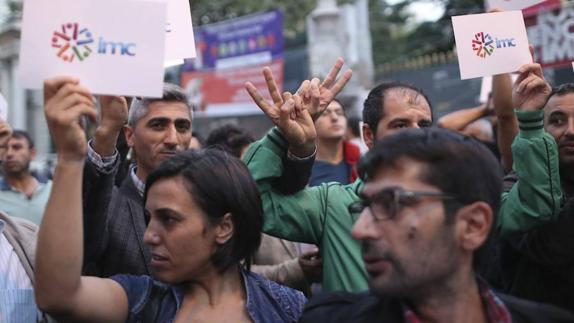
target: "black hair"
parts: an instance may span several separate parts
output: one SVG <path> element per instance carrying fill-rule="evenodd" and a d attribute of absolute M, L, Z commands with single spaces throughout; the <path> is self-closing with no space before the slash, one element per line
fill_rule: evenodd
<path fill-rule="evenodd" d="M 29 150 L 30 149 L 34 149 L 35 145 L 34 142 L 28 132 L 27 132 L 23 130 L 13 130 L 12 135 L 11 133 L 11 138 L 15 138 L 19 139 L 23 138 L 27 141 Z"/>
<path fill-rule="evenodd" d="M 234 232 L 232 237 L 214 253 L 211 259 L 215 267 L 222 271 L 233 265 L 239 264 L 243 259 L 245 268 L 249 269 L 253 255 L 259 247 L 261 241 L 262 219 L 263 211 L 258 189 L 249 171 L 243 162 L 234 156 L 216 149 L 204 149 L 200 150 L 188 150 L 162 162 L 157 169 L 148 176 L 144 197 L 144 204 L 147 199 L 149 190 L 157 181 L 168 178 L 182 177 L 193 200 L 207 214 L 207 221 L 212 225 L 217 224 L 226 213 L 231 213 L 234 226 Z"/>
<path fill-rule="evenodd" d="M 381 119 L 385 116 L 385 109 L 384 104 L 385 94 L 394 89 L 409 89 L 416 92 L 424 98 L 428 104 L 431 110 L 432 115 L 432 105 L 426 94 L 420 89 L 412 85 L 400 82 L 386 82 L 378 85 L 370 91 L 363 105 L 363 122 L 368 125 L 373 134 L 376 135 L 378 124 Z"/>
<path fill-rule="evenodd" d="M 227 124 L 210 132 L 206 142 L 206 146 L 223 150 L 230 153 L 236 157 L 240 157 L 242 149 L 246 146 L 255 141 L 255 139 L 244 129 L 231 124 Z"/>
<path fill-rule="evenodd" d="M 479 201 L 487 202 L 495 215 L 499 211 L 502 188 L 502 179 L 503 173 L 499 162 L 489 149 L 481 143 L 470 137 L 449 130 L 436 128 L 423 128 L 419 129 L 405 129 L 378 141 L 374 148 L 368 152 L 359 165 L 359 175 L 367 181 L 383 166 L 395 166 L 404 158 L 413 160 L 425 164 L 421 176 L 421 180 L 440 189 L 443 193 L 454 197 L 454 203 L 445 200 L 445 207 L 448 222 L 452 221 L 452 215 L 461 207 Z"/>
<path fill-rule="evenodd" d="M 560 85 L 553 88 L 551 93 L 549 97 L 550 98 L 555 95 L 560 96 L 566 95 L 567 94 L 574 93 L 574 83 L 567 83 Z"/>

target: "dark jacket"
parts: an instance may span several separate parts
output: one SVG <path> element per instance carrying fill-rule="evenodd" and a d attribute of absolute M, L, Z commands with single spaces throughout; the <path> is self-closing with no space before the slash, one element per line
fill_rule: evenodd
<path fill-rule="evenodd" d="M 367 292 L 356 294 L 344 292 L 338 292 L 320 295 L 311 299 L 307 305 L 299 323 L 319 323 L 324 322 L 335 323 L 339 322 L 344 323 L 352 322 L 357 323 L 403 323 L 404 320 L 401 303 L 396 299 L 380 298 Z M 574 323 L 574 316 L 564 310 L 548 305 L 521 300 L 510 296 L 497 294 L 510 312 L 513 323 Z"/>
<path fill-rule="evenodd" d="M 94 165 L 87 158 L 85 166 L 83 185 L 84 235 L 84 263 L 83 274 L 101 277 L 107 277 L 117 274 L 152 275 L 149 267 L 151 256 L 148 248 L 143 242 L 143 237 L 146 227 L 143 200 L 136 188 L 130 175 L 126 176 L 122 183 L 121 187 L 114 186 L 114 180 L 119 167 L 119 159 L 117 159 L 111 172 L 105 174 L 97 171 Z"/>
<path fill-rule="evenodd" d="M 574 199 L 569 199 L 562 209 L 557 222 L 542 225 L 526 233 L 519 233 L 511 235 L 501 242 L 500 251 L 500 261 L 504 285 L 503 291 L 515 296 L 541 302 L 550 303 L 574 312 L 574 234 L 572 230 L 574 226 Z"/>

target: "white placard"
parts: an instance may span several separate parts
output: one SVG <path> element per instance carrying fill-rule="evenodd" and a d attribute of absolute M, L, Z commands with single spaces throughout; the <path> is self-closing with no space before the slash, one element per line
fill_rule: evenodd
<path fill-rule="evenodd" d="M 525 9 L 534 5 L 544 2 L 546 0 L 486 0 L 486 7 L 490 9 L 495 8 L 501 9 L 506 11 L 515 10 L 520 10 Z"/>
<path fill-rule="evenodd" d="M 5 121 L 7 121 L 8 107 L 7 101 L 6 100 L 2 94 L 0 92 L 0 120 Z"/>
<path fill-rule="evenodd" d="M 20 62 L 20 82 L 24 88 L 41 89 L 45 79 L 62 75 L 78 77 L 84 85 L 96 94 L 124 95 L 154 97 L 162 97 L 164 70 L 164 48 L 167 5 L 159 2 L 131 1 L 50 0 L 26 0 L 24 7 Z"/>
<path fill-rule="evenodd" d="M 192 58 L 196 57 L 196 52 L 193 29 L 191 14 L 190 9 L 190 5 L 188 0 L 167 0 L 168 6 L 166 28 L 165 61 L 179 61 L 188 58 Z"/>
<path fill-rule="evenodd" d="M 479 98 L 479 102 L 482 103 L 486 103 L 490 94 L 492 91 L 492 76 L 486 76 L 488 77 L 483 77 L 482 81 L 481 90 Z M 518 74 L 512 74 L 510 75 L 511 79 L 513 85 L 514 83 L 518 77 Z"/>
<path fill-rule="evenodd" d="M 452 17 L 454 31 L 461 78 L 466 79 L 493 75 L 517 71 L 522 65 L 532 62 L 524 21 L 521 10 L 504 12 L 459 16 Z"/>

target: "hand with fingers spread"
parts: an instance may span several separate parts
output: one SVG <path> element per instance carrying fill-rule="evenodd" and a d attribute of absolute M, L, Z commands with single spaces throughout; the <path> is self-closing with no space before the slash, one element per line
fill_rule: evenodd
<path fill-rule="evenodd" d="M 520 74 L 513 87 L 513 107 L 526 111 L 532 111 L 542 109 L 546 103 L 551 93 L 552 89 L 544 78 L 540 64 L 533 63 L 524 65 L 518 71 Z"/>
<path fill-rule="evenodd" d="M 289 143 L 289 151 L 299 157 L 306 157 L 310 155 L 314 152 L 315 148 L 316 133 L 313 121 L 309 113 L 309 109 L 315 109 L 312 105 L 319 106 L 319 91 L 317 86 L 309 85 L 305 92 L 309 99 L 304 100 L 298 95 L 294 96 L 287 92 L 282 95 L 279 92 L 270 69 L 266 67 L 263 72 L 269 92 L 273 100 L 272 104 L 266 101 L 250 81 L 245 84 L 246 89 L 254 101 L 258 106 L 272 121 L 286 138 Z"/>
<path fill-rule="evenodd" d="M 102 156 L 111 156 L 115 151 L 116 143 L 122 129 L 128 119 L 128 107 L 126 99 L 123 97 L 109 96 L 101 96 L 99 99 L 101 106 L 101 118 L 94 137 L 93 146 L 95 152 Z"/>
<path fill-rule="evenodd" d="M 50 132 L 55 144 L 58 155 L 58 162 L 83 162 L 86 154 L 87 148 L 86 138 L 82 124 L 82 116 L 86 116 L 89 119 L 95 122 L 97 117 L 97 113 L 92 96 L 88 89 L 80 85 L 78 79 L 70 77 L 58 77 L 44 81 L 44 90 L 45 114 Z"/>
<path fill-rule="evenodd" d="M 316 109 L 312 109 L 309 111 L 314 121 L 315 121 L 345 86 L 352 77 L 352 70 L 347 70 L 338 81 L 336 80 L 339 73 L 344 64 L 344 60 L 339 57 L 323 82 L 321 84 L 319 79 L 315 78 L 310 81 L 304 81 L 297 93 L 302 96 L 304 100 L 309 100 L 309 98 L 304 96 L 300 93 L 302 89 L 312 84 L 319 88 L 320 98 L 320 102 Z"/>

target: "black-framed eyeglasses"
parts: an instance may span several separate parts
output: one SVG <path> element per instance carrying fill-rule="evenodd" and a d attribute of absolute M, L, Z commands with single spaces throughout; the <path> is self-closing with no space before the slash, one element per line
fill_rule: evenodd
<path fill-rule="evenodd" d="M 363 197 L 359 200 L 350 204 L 347 209 L 355 221 L 366 207 L 369 208 L 374 219 L 380 221 L 394 218 L 399 213 L 402 208 L 414 206 L 419 203 L 419 197 L 432 197 L 444 200 L 455 200 L 453 196 L 437 192 L 413 191 L 407 191 L 399 187 L 389 187 L 382 190 L 370 197 Z"/>

